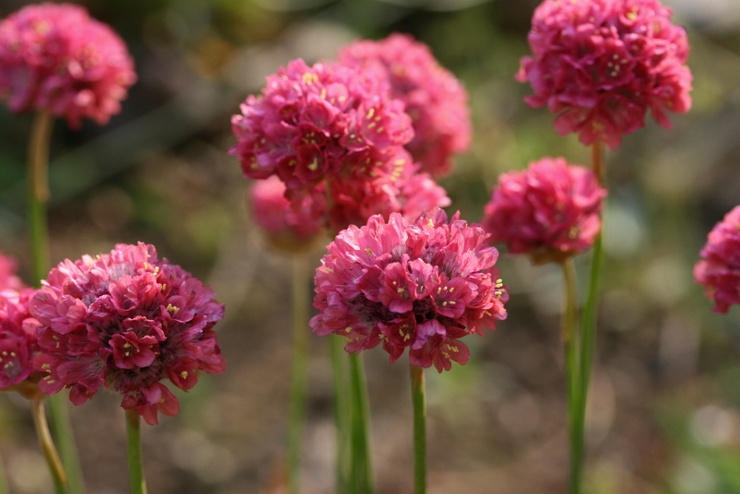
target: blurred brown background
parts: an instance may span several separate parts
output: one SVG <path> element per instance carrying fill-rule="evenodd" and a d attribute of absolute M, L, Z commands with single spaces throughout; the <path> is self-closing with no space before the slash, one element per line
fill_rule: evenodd
<path fill-rule="evenodd" d="M 530 88 L 513 80 L 520 57 L 528 53 L 526 37 L 535 1 L 491 0 L 91 0 L 82 2 L 96 18 L 112 25 L 126 40 L 140 75 L 121 112 L 104 128 L 88 123 L 77 133 L 56 122 L 52 150 L 52 261 L 109 251 L 114 243 L 144 241 L 213 286 L 228 312 L 218 328 L 228 367 L 226 375 L 206 376 L 190 394 L 180 393 L 181 414 L 144 429 L 144 452 L 150 493 L 280 493 L 291 355 L 290 316 L 290 259 L 271 251 L 252 224 L 245 203 L 246 180 L 227 151 L 233 144 L 229 118 L 247 95 L 260 92 L 265 76 L 297 56 L 312 62 L 334 56 L 342 45 L 359 37 L 381 38 L 395 31 L 407 32 L 429 45 L 439 61 L 461 79 L 469 92 L 475 132 L 472 150 L 459 157 L 453 174 L 441 181 L 466 220 L 478 221 L 497 175 L 549 154 L 587 165 L 591 154 L 573 137 L 558 137 L 547 110 L 529 108 L 522 100 Z M 592 394 L 585 493 L 721 494 L 740 493 L 740 310 L 716 316 L 690 273 L 709 229 L 740 200 L 740 5 L 735 1 L 664 0 L 690 33 L 694 110 L 672 118 L 672 131 L 650 123 L 608 155 L 607 253 Z M 471 364 L 441 375 L 428 371 L 428 425 L 430 494 L 558 494 L 566 491 L 567 465 L 564 380 L 558 329 L 561 283 L 559 270 L 503 255 L 499 263 L 510 290 L 509 319 L 483 338 L 471 337 Z M 405 359 L 391 366 L 378 348 L 365 356 L 371 400 L 373 451 L 378 494 L 411 493 L 411 408 Z M 123 415 L 116 396 L 102 392 L 86 405 L 71 408 L 89 494 L 116 494 L 128 492 Z M 327 341 L 312 336 L 303 482 L 306 494 L 332 493 L 334 450 Z M 27 264 L 24 210 L 25 145 L 32 117 L 12 115 L 0 108 L 0 250 Z M 51 490 L 25 401 L 9 394 L 0 400 L 0 450 L 14 494 L 42 494 Z M 1 0 L 0 16 L 4 17 L 28 2 Z M 583 293 L 589 256 L 577 260 Z M 319 248 L 305 260 L 312 270 L 323 252 Z"/>

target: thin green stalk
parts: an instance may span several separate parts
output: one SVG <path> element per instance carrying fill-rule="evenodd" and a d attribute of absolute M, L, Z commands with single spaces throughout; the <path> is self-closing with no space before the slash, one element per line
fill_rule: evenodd
<path fill-rule="evenodd" d="M 47 112 L 38 112 L 32 125 L 29 141 L 28 154 L 28 216 L 31 259 L 31 270 L 35 286 L 40 286 L 40 281 L 47 276 L 49 269 L 49 251 L 47 205 L 49 197 L 48 178 L 48 161 L 51 133 L 53 125 L 53 116 Z M 68 412 L 68 406 L 63 396 L 55 395 L 47 399 L 50 416 L 63 464 L 67 472 L 69 489 L 76 494 L 83 494 L 85 490 Z"/>
<path fill-rule="evenodd" d="M 345 353 L 343 349 L 343 338 L 332 334 L 329 338 L 330 342 L 330 354 L 333 371 L 334 401 L 334 416 L 336 432 L 337 451 L 336 464 L 336 493 L 343 493 L 350 492 L 349 482 L 350 474 L 350 456 L 349 447 L 350 443 L 349 428 L 349 415 L 348 388 Z"/>
<path fill-rule="evenodd" d="M 411 389 L 413 409 L 413 440 L 414 462 L 414 494 L 426 494 L 427 486 L 426 440 L 426 409 L 424 368 L 410 364 Z"/>
<path fill-rule="evenodd" d="M 373 494 L 373 485 L 369 436 L 369 406 L 362 357 L 358 354 L 349 354 L 351 410 L 351 460 L 350 473 L 351 493 L 356 494 Z"/>
<path fill-rule="evenodd" d="M 306 260 L 304 256 L 294 255 L 292 261 L 292 306 L 293 328 L 293 359 L 288 438 L 288 477 L 289 493 L 294 494 L 300 494 L 300 465 L 302 438 L 304 427 L 306 404 L 306 373 L 308 357 L 309 338 L 307 301 L 309 297 L 306 276 Z"/>
<path fill-rule="evenodd" d="M 589 279 L 585 304 L 582 315 L 581 326 L 581 337 L 579 370 L 578 413 L 576 418 L 577 430 L 581 436 L 576 439 L 583 445 L 585 441 L 585 430 L 586 410 L 592 363 L 592 356 L 597 325 L 597 314 L 600 290 L 600 283 L 603 264 L 603 249 L 602 238 L 604 226 L 604 216 L 602 208 L 601 217 L 601 230 L 597 236 L 593 245 Z M 605 171 L 602 142 L 596 141 L 592 148 L 592 168 L 602 186 L 605 182 Z"/>
<path fill-rule="evenodd" d="M 126 419 L 128 463 L 130 482 L 130 490 L 131 494 L 146 494 L 147 490 L 143 470 L 140 418 L 140 416 L 135 410 L 127 409 L 125 413 Z"/>
<path fill-rule="evenodd" d="M 568 420 L 570 448 L 570 494 L 579 494 L 581 485 L 583 454 L 583 434 L 581 429 L 583 425 L 578 419 L 580 415 L 579 400 L 580 387 L 579 374 L 580 370 L 578 361 L 579 355 L 580 339 L 576 330 L 577 324 L 576 306 L 577 300 L 576 277 L 575 267 L 573 259 L 569 257 L 562 262 L 564 285 L 564 306 L 561 323 L 561 336 L 564 347 L 566 367 L 566 381 L 568 400 Z"/>
<path fill-rule="evenodd" d="M 31 411 L 37 435 L 42 452 L 50 471 L 56 494 L 66 494 L 67 490 L 67 477 L 56 449 L 49 430 L 44 407 L 44 399 L 40 397 L 31 399 Z"/>

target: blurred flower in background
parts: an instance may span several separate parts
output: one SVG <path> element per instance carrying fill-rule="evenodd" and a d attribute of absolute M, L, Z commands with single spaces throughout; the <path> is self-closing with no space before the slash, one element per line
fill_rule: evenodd
<path fill-rule="evenodd" d="M 722 221 L 715 225 L 709 234 L 707 241 L 701 252 L 701 260 L 696 263 L 694 270 L 694 275 L 697 282 L 704 287 L 707 297 L 715 303 L 713 310 L 720 313 L 726 313 L 732 304 L 740 304 L 740 206 L 737 206 L 725 215 Z"/>

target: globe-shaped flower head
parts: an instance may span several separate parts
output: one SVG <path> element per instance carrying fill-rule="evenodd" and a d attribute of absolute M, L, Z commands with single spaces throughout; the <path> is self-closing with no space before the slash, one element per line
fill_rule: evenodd
<path fill-rule="evenodd" d="M 43 3 L 24 7 L 0 22 L 0 99 L 6 99 L 12 112 L 35 110 L 47 111 L 56 116 L 65 118 L 72 127 L 78 127 L 83 118 L 89 118 L 101 124 L 106 123 L 112 115 L 120 111 L 120 102 L 136 79 L 132 60 L 123 41 L 110 27 L 91 18 L 83 7 L 70 4 Z"/>
<path fill-rule="evenodd" d="M 697 282 L 704 287 L 707 297 L 714 302 L 713 312 L 726 313 L 733 304 L 740 304 L 740 206 L 736 206 L 710 232 L 706 243 L 701 252 L 701 260 L 695 265 L 694 276 Z"/>
<path fill-rule="evenodd" d="M 428 46 L 406 35 L 396 33 L 380 41 L 360 40 L 347 46 L 339 53 L 339 61 L 351 67 L 365 68 L 385 73 L 390 83 L 392 96 L 404 102 L 413 123 L 414 137 L 406 146 L 416 161 L 420 163 L 423 170 L 437 176 L 449 172 L 452 166 L 452 155 L 466 150 L 470 145 L 472 130 L 467 93 L 462 85 L 451 72 L 441 66 L 432 54 Z"/>
<path fill-rule="evenodd" d="M 394 363 L 408 347 L 411 364 L 425 368 L 434 365 L 438 371 L 449 370 L 453 361 L 465 365 L 471 352 L 460 339 L 472 333 L 483 334 L 483 329 L 494 329 L 497 321 L 507 318 L 504 304 L 508 297 L 495 264 L 499 255 L 495 248 L 486 245 L 487 234 L 481 227 L 469 225 L 456 214 L 449 220 L 443 209 L 436 208 L 411 223 L 397 213 L 391 214 L 387 222 L 379 215 L 372 216 L 364 227 L 351 226 L 341 232 L 330 245 L 316 273 L 314 306 L 319 311 L 309 324 L 317 335 L 339 334 L 349 339 L 345 350 L 354 353 L 382 344 Z"/>
<path fill-rule="evenodd" d="M 520 82 L 530 81 L 534 94 L 524 99 L 533 107 L 547 106 L 556 115 L 555 128 L 561 134 L 578 133 L 580 141 L 588 145 L 599 139 L 613 149 L 619 145 L 623 136 L 643 127 L 648 109 L 660 126 L 671 127 L 665 110 L 682 113 L 690 109 L 691 72 L 686 65 L 689 49 L 685 30 L 672 24 L 670 20 L 672 12 L 657 0 L 545 0 L 535 11 L 528 39 L 533 54 L 522 59 L 517 78 Z"/>
<path fill-rule="evenodd" d="M 166 378 L 179 388 L 187 391 L 197 383 L 199 372 L 220 373 L 226 369 L 212 326 L 223 317 L 223 307 L 213 299 L 213 291 L 181 268 L 158 258 L 154 246 L 141 243 L 137 245 L 118 244 L 110 253 L 92 257 L 86 255 L 76 261 L 66 260 L 53 269 L 29 304 L 30 311 L 40 322 L 39 337 L 40 355 L 33 361 L 36 368 L 45 374 L 38 386 L 49 395 L 67 387 L 71 401 L 78 406 L 91 398 L 102 386 L 122 395 L 122 408 L 135 410 L 150 424 L 156 424 L 158 411 L 171 416 L 179 411 L 178 400 L 161 381 Z"/>
<path fill-rule="evenodd" d="M 501 175 L 489 201 L 484 208 L 483 226 L 490 232 L 492 242 L 505 244 L 512 254 L 529 254 L 534 263 L 559 261 L 588 249 L 593 243 L 601 225 L 599 215 L 606 192 L 599 184 L 594 173 L 585 167 L 570 165 L 562 158 L 544 158 L 531 164 L 527 170 L 510 172 Z"/>
<path fill-rule="evenodd" d="M 433 206 L 444 206 L 448 201 L 446 194 L 438 185 L 426 183 L 421 187 L 407 187 L 410 180 L 430 182 L 428 176 L 416 173 L 417 167 L 404 147 L 413 137 L 413 127 L 401 101 L 391 98 L 387 79 L 382 72 L 354 69 L 335 63 L 318 63 L 310 67 L 298 58 L 267 78 L 267 84 L 260 96 L 249 96 L 241 106 L 241 114 L 232 116 L 232 128 L 238 142 L 229 152 L 239 157 L 243 173 L 249 178 L 262 179 L 275 175 L 286 185 L 285 197 L 299 208 L 308 195 L 313 217 L 335 232 L 352 223 L 364 223 L 371 214 L 399 211 L 416 216 L 422 212 L 410 210 L 421 202 L 414 196 L 421 190 L 435 202 Z"/>

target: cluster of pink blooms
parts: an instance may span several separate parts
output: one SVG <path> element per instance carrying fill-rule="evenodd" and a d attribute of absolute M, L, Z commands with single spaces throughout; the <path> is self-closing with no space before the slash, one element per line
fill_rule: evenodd
<path fill-rule="evenodd" d="M 0 98 L 7 99 L 10 109 L 15 112 L 34 110 L 46 111 L 56 116 L 64 117 L 72 127 L 78 127 L 83 118 L 89 118 L 101 124 L 107 122 L 112 115 L 120 111 L 120 102 L 136 79 L 132 60 L 122 39 L 106 25 L 91 18 L 83 7 L 70 4 L 43 3 L 24 7 L 0 22 Z"/>
<path fill-rule="evenodd" d="M 213 299 L 213 291 L 178 266 L 159 259 L 153 246 L 140 243 L 136 245 L 119 244 L 110 253 L 92 257 L 87 255 L 76 261 L 66 260 L 53 269 L 29 302 L 29 311 L 39 321 L 38 340 L 40 351 L 34 358 L 34 366 L 43 374 L 38 387 L 48 395 L 69 387 L 69 398 L 76 405 L 84 403 L 103 387 L 122 394 L 122 408 L 135 410 L 150 424 L 157 424 L 159 412 L 172 416 L 180 410 L 178 400 L 161 381 L 166 378 L 179 388 L 187 391 L 197 383 L 199 372 L 220 373 L 225 370 L 225 363 L 212 328 L 223 316 L 223 307 Z"/>
<path fill-rule="evenodd" d="M 447 205 L 449 201 L 444 190 L 435 184 L 427 174 L 417 174 L 418 167 L 404 147 L 413 137 L 413 127 L 402 102 L 390 97 L 387 78 L 384 73 L 370 70 L 361 71 L 336 63 L 318 63 L 310 67 L 298 58 L 267 78 L 267 84 L 260 96 L 249 96 L 241 106 L 241 114 L 232 116 L 232 129 L 238 141 L 230 152 L 239 158 L 243 173 L 249 178 L 262 179 L 275 175 L 286 185 L 285 196 L 295 205 L 309 206 L 315 219 L 322 222 L 331 230 L 336 231 L 352 223 L 364 223 L 372 213 L 398 211 L 412 218 L 424 211 L 414 209 L 418 204 Z M 414 186 L 406 185 L 414 177 Z"/>
<path fill-rule="evenodd" d="M 501 175 L 489 201 L 484 208 L 483 227 L 491 233 L 491 242 L 504 243 L 512 254 L 529 254 L 534 262 L 559 261 L 584 251 L 590 247 L 599 231 L 601 222 L 599 216 L 606 190 L 600 186 L 594 173 L 588 168 L 568 164 L 564 158 L 544 158 L 531 164 L 527 170 L 510 172 Z"/>
<path fill-rule="evenodd" d="M 713 310 L 719 313 L 726 313 L 732 304 L 740 304 L 740 206 L 736 206 L 710 232 L 706 243 L 701 252 L 701 259 L 694 268 L 694 274 L 696 281 L 704 287 L 706 295 L 715 303 Z"/>
<path fill-rule="evenodd" d="M 413 121 L 414 137 L 406 146 L 415 160 L 421 164 L 422 170 L 437 176 L 448 173 L 452 166 L 452 155 L 466 150 L 470 145 L 472 129 L 466 91 L 454 75 L 440 65 L 432 54 L 427 45 L 416 41 L 408 35 L 394 34 L 380 41 L 361 40 L 348 45 L 340 52 L 338 60 L 345 65 L 386 74 L 391 86 L 391 96 L 404 102 L 406 111 Z"/>
<path fill-rule="evenodd" d="M 436 208 L 411 223 L 396 212 L 386 222 L 381 215 L 372 216 L 364 227 L 351 226 L 341 232 L 330 245 L 316 272 L 314 306 L 319 312 L 309 323 L 317 335 L 339 334 L 349 339 L 345 350 L 354 354 L 381 344 L 394 363 L 408 347 L 410 363 L 425 368 L 434 365 L 438 371 L 449 370 L 453 361 L 465 365 L 471 352 L 460 339 L 472 333 L 483 334 L 483 329 L 494 329 L 497 321 L 507 318 L 504 304 L 509 296 L 500 279 L 496 263 L 499 252 L 486 244 L 487 234 L 481 227 L 469 225 L 455 214 L 450 220 L 442 209 Z"/>
<path fill-rule="evenodd" d="M 522 59 L 517 80 L 530 82 L 534 93 L 525 100 L 533 107 L 547 106 L 556 115 L 555 128 L 561 134 L 578 133 L 580 141 L 587 145 L 599 140 L 614 148 L 620 144 L 622 136 L 643 127 L 648 109 L 660 126 L 671 127 L 665 110 L 682 113 L 690 109 L 691 72 L 686 65 L 689 49 L 685 30 L 670 23 L 671 11 L 656 0 L 601 0 L 579 1 L 545 0 L 535 11 L 528 39 L 533 54 Z"/>
<path fill-rule="evenodd" d="M 37 342 L 36 330 L 38 323 L 28 312 L 28 301 L 35 291 L 25 286 L 15 273 L 15 265 L 14 261 L 0 254 L 0 389 L 5 390 L 13 388 L 24 394 L 34 393 L 36 389 L 32 384 L 25 386 L 23 382 L 33 376 L 32 358 L 38 347 Z"/>
<path fill-rule="evenodd" d="M 280 249 L 289 250 L 299 250 L 308 245 L 323 231 L 322 225 L 313 219 L 309 205 L 303 203 L 294 205 L 284 197 L 285 185 L 277 176 L 271 176 L 266 179 L 255 181 L 251 186 L 249 192 L 249 203 L 253 218 L 255 222 L 267 236 L 273 245 Z"/>

